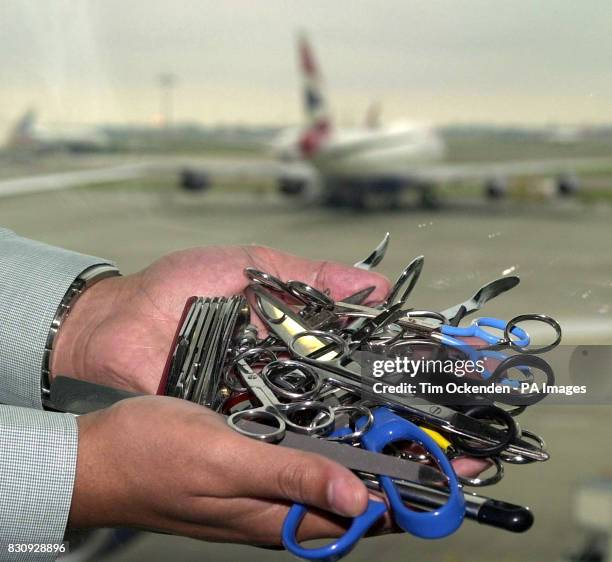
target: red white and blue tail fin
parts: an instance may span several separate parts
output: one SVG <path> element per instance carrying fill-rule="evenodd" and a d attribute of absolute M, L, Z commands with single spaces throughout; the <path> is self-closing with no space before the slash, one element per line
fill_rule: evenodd
<path fill-rule="evenodd" d="M 303 135 L 300 141 L 300 147 L 305 157 L 312 156 L 331 131 L 331 122 L 326 101 L 322 89 L 322 78 L 311 47 L 305 35 L 301 35 L 298 40 L 298 49 L 300 70 L 303 82 L 303 101 L 307 124 Z"/>

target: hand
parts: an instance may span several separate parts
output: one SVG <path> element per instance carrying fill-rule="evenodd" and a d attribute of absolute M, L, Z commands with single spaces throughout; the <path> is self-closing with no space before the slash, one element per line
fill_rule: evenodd
<path fill-rule="evenodd" d="M 69 520 L 70 528 L 126 526 L 156 530 L 214 541 L 226 541 L 262 545 L 279 545 L 280 530 L 290 503 L 296 501 L 319 507 L 306 516 L 300 528 L 300 540 L 337 536 L 344 532 L 344 526 L 332 515 L 356 516 L 365 510 L 368 494 L 366 488 L 349 470 L 321 456 L 253 440 L 232 431 L 220 416 L 196 404 L 169 397 L 149 396 L 125 400 L 107 409 L 79 417 L 79 446 L 76 478 Z"/>
<path fill-rule="evenodd" d="M 51 365 L 52 375 L 61 374 L 110 386 L 148 393 L 156 392 L 177 326 L 186 300 L 191 296 L 228 296 L 242 292 L 248 284 L 244 269 L 250 266 L 272 273 L 284 280 L 293 279 L 304 281 L 322 290 L 329 289 L 333 298 L 339 299 L 368 286 L 377 286 L 370 298 L 374 301 L 384 299 L 389 289 L 388 281 L 381 275 L 330 262 L 308 260 L 260 246 L 194 248 L 169 254 L 137 274 L 103 280 L 86 291 L 76 303 L 59 331 Z"/>

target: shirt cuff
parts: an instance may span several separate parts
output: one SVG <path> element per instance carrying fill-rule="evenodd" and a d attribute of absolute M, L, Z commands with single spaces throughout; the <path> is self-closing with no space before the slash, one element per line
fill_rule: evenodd
<path fill-rule="evenodd" d="M 71 284 L 83 271 L 95 265 L 113 263 L 104 259 L 73 252 L 20 237 L 4 229 L 0 229 L 0 403 L 42 409 L 41 390 L 41 371 L 45 347 L 50 328 L 58 307 Z"/>
<path fill-rule="evenodd" d="M 0 499 L 0 561 L 26 560 L 50 561 L 55 559 L 59 552 L 10 552 L 10 545 L 59 545 L 63 540 L 71 504 L 75 477 L 78 448 L 78 428 L 75 417 L 68 414 L 37 411 L 32 409 L 9 406 L 0 406 Z"/>

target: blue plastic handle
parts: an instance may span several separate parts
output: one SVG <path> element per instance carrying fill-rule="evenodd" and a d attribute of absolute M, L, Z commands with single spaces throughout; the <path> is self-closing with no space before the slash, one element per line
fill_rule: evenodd
<path fill-rule="evenodd" d="M 375 424 L 362 438 L 362 445 L 370 451 L 381 452 L 388 444 L 400 440 L 416 441 L 424 447 L 436 461 L 440 469 L 448 477 L 449 493 L 448 501 L 441 507 L 429 512 L 417 512 L 405 506 L 391 478 L 383 475 L 379 475 L 379 481 L 389 501 L 395 522 L 404 530 L 422 538 L 432 539 L 445 537 L 456 531 L 462 523 L 465 515 L 465 503 L 464 496 L 451 463 L 434 440 L 416 425 L 397 415 L 387 408 L 379 407 L 374 412 Z"/>
<path fill-rule="evenodd" d="M 386 445 L 398 440 L 409 440 L 418 442 L 430 452 L 448 478 L 450 491 L 449 499 L 445 505 L 431 512 L 416 512 L 405 506 L 390 477 L 379 474 L 379 481 L 389 501 L 395 521 L 402 529 L 422 538 L 439 538 L 449 535 L 459 528 L 465 516 L 465 504 L 464 497 L 452 466 L 442 451 L 432 438 L 417 426 L 384 407 L 379 407 L 373 410 L 374 424 L 364 435 L 361 442 L 363 447 L 374 452 L 381 452 Z M 298 529 L 309 507 L 295 503 L 290 509 L 282 527 L 282 542 L 286 549 L 293 554 L 304 559 L 331 562 L 338 560 L 350 552 L 359 540 L 388 509 L 381 501 L 369 500 L 366 511 L 354 519 L 346 533 L 331 543 L 317 548 L 307 548 L 299 544 L 296 537 Z M 341 436 L 352 431 L 347 427 L 334 432 L 331 436 Z M 356 422 L 357 429 L 365 423 L 365 417 Z"/>
<path fill-rule="evenodd" d="M 282 531 L 282 542 L 286 549 L 293 554 L 304 559 L 332 562 L 341 558 L 350 552 L 359 540 L 387 510 L 386 505 L 379 501 L 369 500 L 368 505 L 364 513 L 354 518 L 350 527 L 344 535 L 330 544 L 315 548 L 306 548 L 297 542 L 297 531 L 308 509 L 304 504 L 296 503 L 291 507 L 284 521 Z M 333 432 L 329 437 L 340 437 L 353 433 L 349 427 L 342 427 Z"/>
<path fill-rule="evenodd" d="M 444 344 L 457 350 L 467 355 L 472 362 L 476 364 L 487 359 L 497 360 L 499 362 L 506 360 L 508 356 L 498 351 L 485 349 L 481 350 L 473 346 L 462 340 L 457 339 L 446 334 L 442 334 L 440 339 Z M 507 384 L 515 388 L 519 388 L 520 382 L 518 381 L 505 378 L 500 381 L 500 384 Z M 479 375 L 483 380 L 487 380 L 492 376 L 492 372 L 485 367 Z M 534 377 L 528 367 L 519 367 L 518 369 L 530 380 Z M 470 328 L 460 328 L 463 330 Z"/>
<path fill-rule="evenodd" d="M 363 536 L 387 511 L 386 505 L 380 501 L 369 500 L 366 512 L 354 518 L 347 532 L 332 543 L 317 548 L 307 548 L 299 544 L 296 538 L 297 530 L 308 509 L 306 505 L 295 503 L 290 509 L 283 524 L 282 533 L 282 542 L 287 550 L 298 557 L 310 560 L 318 560 L 326 562 L 334 562 L 349 553 Z"/>
<path fill-rule="evenodd" d="M 490 317 L 483 317 L 475 320 L 468 327 L 458 327 L 447 325 L 443 325 L 439 328 L 441 333 L 452 337 L 478 337 L 490 345 L 498 345 L 503 338 L 503 333 L 508 323 L 503 320 Z M 526 331 L 518 326 L 514 326 L 510 331 L 517 339 L 513 343 L 516 347 L 525 348 L 529 346 L 530 342 L 530 338 Z M 483 327 L 493 328 L 502 332 L 502 337 L 496 336 L 483 329 Z"/>

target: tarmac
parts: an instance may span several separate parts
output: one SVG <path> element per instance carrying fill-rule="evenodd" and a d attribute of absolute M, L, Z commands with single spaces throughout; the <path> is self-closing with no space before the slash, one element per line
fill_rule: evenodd
<path fill-rule="evenodd" d="M 481 285 L 503 274 L 517 274 L 521 279 L 520 286 L 486 306 L 487 315 L 509 318 L 524 312 L 543 312 L 554 316 L 564 328 L 564 343 L 612 343 L 612 209 L 607 204 L 585 205 L 569 200 L 491 204 L 483 201 L 451 201 L 436 212 L 410 208 L 401 211 L 362 213 L 307 207 L 272 194 L 213 191 L 199 196 L 168 189 L 89 188 L 3 198 L 0 202 L 0 223 L 22 235 L 116 261 L 125 274 L 135 271 L 170 251 L 198 245 L 260 243 L 310 257 L 352 263 L 366 256 L 388 230 L 391 234 L 391 246 L 379 270 L 393 279 L 415 255 L 423 254 L 426 259 L 423 275 L 411 298 L 418 308 L 442 309 L 466 299 Z M 538 405 L 521 416 L 521 425 L 545 436 L 552 458 L 548 463 L 508 467 L 503 482 L 482 492 L 487 495 L 532 507 L 536 520 L 533 529 L 521 536 L 469 522 L 454 536 L 438 541 L 426 541 L 405 535 L 364 539 L 347 559 L 356 562 L 410 560 L 448 562 L 555 561 L 574 547 L 581 536 L 573 518 L 573 488 L 583 479 L 612 473 L 612 451 L 609 445 L 610 406 L 575 407 Z M 241 560 L 277 561 L 293 559 L 285 553 L 145 533 L 130 546 L 110 559 L 116 562 L 139 560 L 213 560 L 218 561 Z"/>

